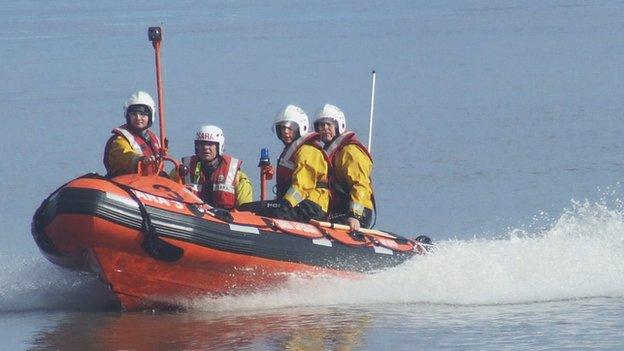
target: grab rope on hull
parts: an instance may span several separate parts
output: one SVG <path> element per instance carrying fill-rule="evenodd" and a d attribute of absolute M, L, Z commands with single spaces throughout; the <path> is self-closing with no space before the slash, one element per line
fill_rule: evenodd
<path fill-rule="evenodd" d="M 142 219 L 141 228 L 143 233 L 145 234 L 145 239 L 141 245 L 141 246 L 146 253 L 155 259 L 168 262 L 173 262 L 178 261 L 184 254 L 184 250 L 161 239 L 158 235 L 151 221 L 150 215 L 142 202 L 132 190 L 132 188 L 126 185 L 104 177 L 94 173 L 90 173 L 82 177 L 95 178 L 108 181 L 123 190 L 137 203 Z"/>
<path fill-rule="evenodd" d="M 96 173 L 88 173 L 64 184 L 58 188 L 45 199 L 37 210 L 32 220 L 31 231 L 34 238 L 41 248 L 48 253 L 56 255 L 60 254 L 50 239 L 45 233 L 43 220 L 44 220 L 50 199 L 54 197 L 58 192 L 74 180 L 83 178 L 104 180 L 113 184 L 126 192 L 137 204 L 142 218 L 141 225 L 141 230 L 144 234 L 145 238 L 141 246 L 148 255 L 160 261 L 173 262 L 177 261 L 183 256 L 184 252 L 182 249 L 163 240 L 159 237 L 151 221 L 150 215 L 144 205 L 133 191 L 131 187 L 100 175 Z"/>

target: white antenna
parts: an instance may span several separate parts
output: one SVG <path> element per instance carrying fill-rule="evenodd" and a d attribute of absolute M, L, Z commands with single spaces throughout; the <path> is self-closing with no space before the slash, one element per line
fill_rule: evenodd
<path fill-rule="evenodd" d="M 376 73 L 374 69 L 372 72 L 372 81 L 371 100 L 370 107 L 369 126 L 368 145 L 368 149 L 369 153 L 371 152 L 372 132 L 373 125 L 374 109 L 375 89 L 376 77 Z"/>

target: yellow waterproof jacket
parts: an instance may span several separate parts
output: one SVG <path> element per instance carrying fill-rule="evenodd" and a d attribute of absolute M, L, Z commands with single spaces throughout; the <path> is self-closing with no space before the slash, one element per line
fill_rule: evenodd
<path fill-rule="evenodd" d="M 156 154 L 160 146 L 158 138 L 154 133 L 148 130 L 146 134 L 151 146 L 144 139 L 131 133 L 125 125 L 116 128 L 112 131 L 114 135 L 108 140 L 104 153 L 103 162 L 109 177 L 119 176 L 118 175 L 135 173 L 137 170 L 137 163 L 142 156 L 151 156 Z"/>
<path fill-rule="evenodd" d="M 372 165 L 372 161 L 368 154 L 359 145 L 350 143 L 345 145 L 337 151 L 333 158 L 333 172 L 334 180 L 339 184 L 344 184 L 349 197 L 349 210 L 358 215 L 362 215 L 365 207 L 373 211 L 372 193 L 373 194 L 371 181 Z"/>
<path fill-rule="evenodd" d="M 253 188 L 252 183 L 247 175 L 241 170 L 239 170 L 236 175 L 236 183 L 235 187 L 236 201 L 236 206 L 237 208 L 244 203 L 248 203 L 253 201 Z"/>
<path fill-rule="evenodd" d="M 283 197 L 293 208 L 305 199 L 307 199 L 319 205 L 326 214 L 329 208 L 330 191 L 326 184 L 328 181 L 328 163 L 323 151 L 311 145 L 304 144 L 295 152 L 292 159 L 294 166 L 292 177 L 291 186 Z M 318 184 L 325 184 L 325 187 L 319 187 Z"/>
<path fill-rule="evenodd" d="M 107 168 L 108 175 L 114 176 L 124 174 L 135 173 L 137 168 L 137 164 L 142 155 L 142 154 L 135 153 L 129 141 L 125 138 L 121 136 L 115 136 L 113 140 L 110 141 L 108 151 L 109 168 Z"/>

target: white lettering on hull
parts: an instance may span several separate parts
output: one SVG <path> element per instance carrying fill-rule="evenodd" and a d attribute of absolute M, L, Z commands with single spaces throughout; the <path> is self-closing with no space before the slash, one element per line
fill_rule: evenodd
<path fill-rule="evenodd" d="M 132 190 L 133 192 L 140 200 L 170 207 L 174 207 L 178 209 L 182 209 L 184 208 L 183 204 L 179 202 L 174 200 L 166 199 L 162 197 L 151 194 L 146 193 L 133 189 Z"/>

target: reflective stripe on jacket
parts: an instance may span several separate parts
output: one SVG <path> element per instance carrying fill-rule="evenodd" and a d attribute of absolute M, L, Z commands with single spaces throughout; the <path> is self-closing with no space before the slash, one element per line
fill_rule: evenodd
<path fill-rule="evenodd" d="M 278 199 L 282 198 L 287 201 L 294 207 L 302 201 L 307 199 L 319 205 L 325 213 L 329 207 L 328 170 L 329 161 L 321 146 L 319 137 L 317 133 L 311 133 L 303 137 L 298 138 L 285 148 L 279 158 L 276 172 L 277 194 Z"/>

